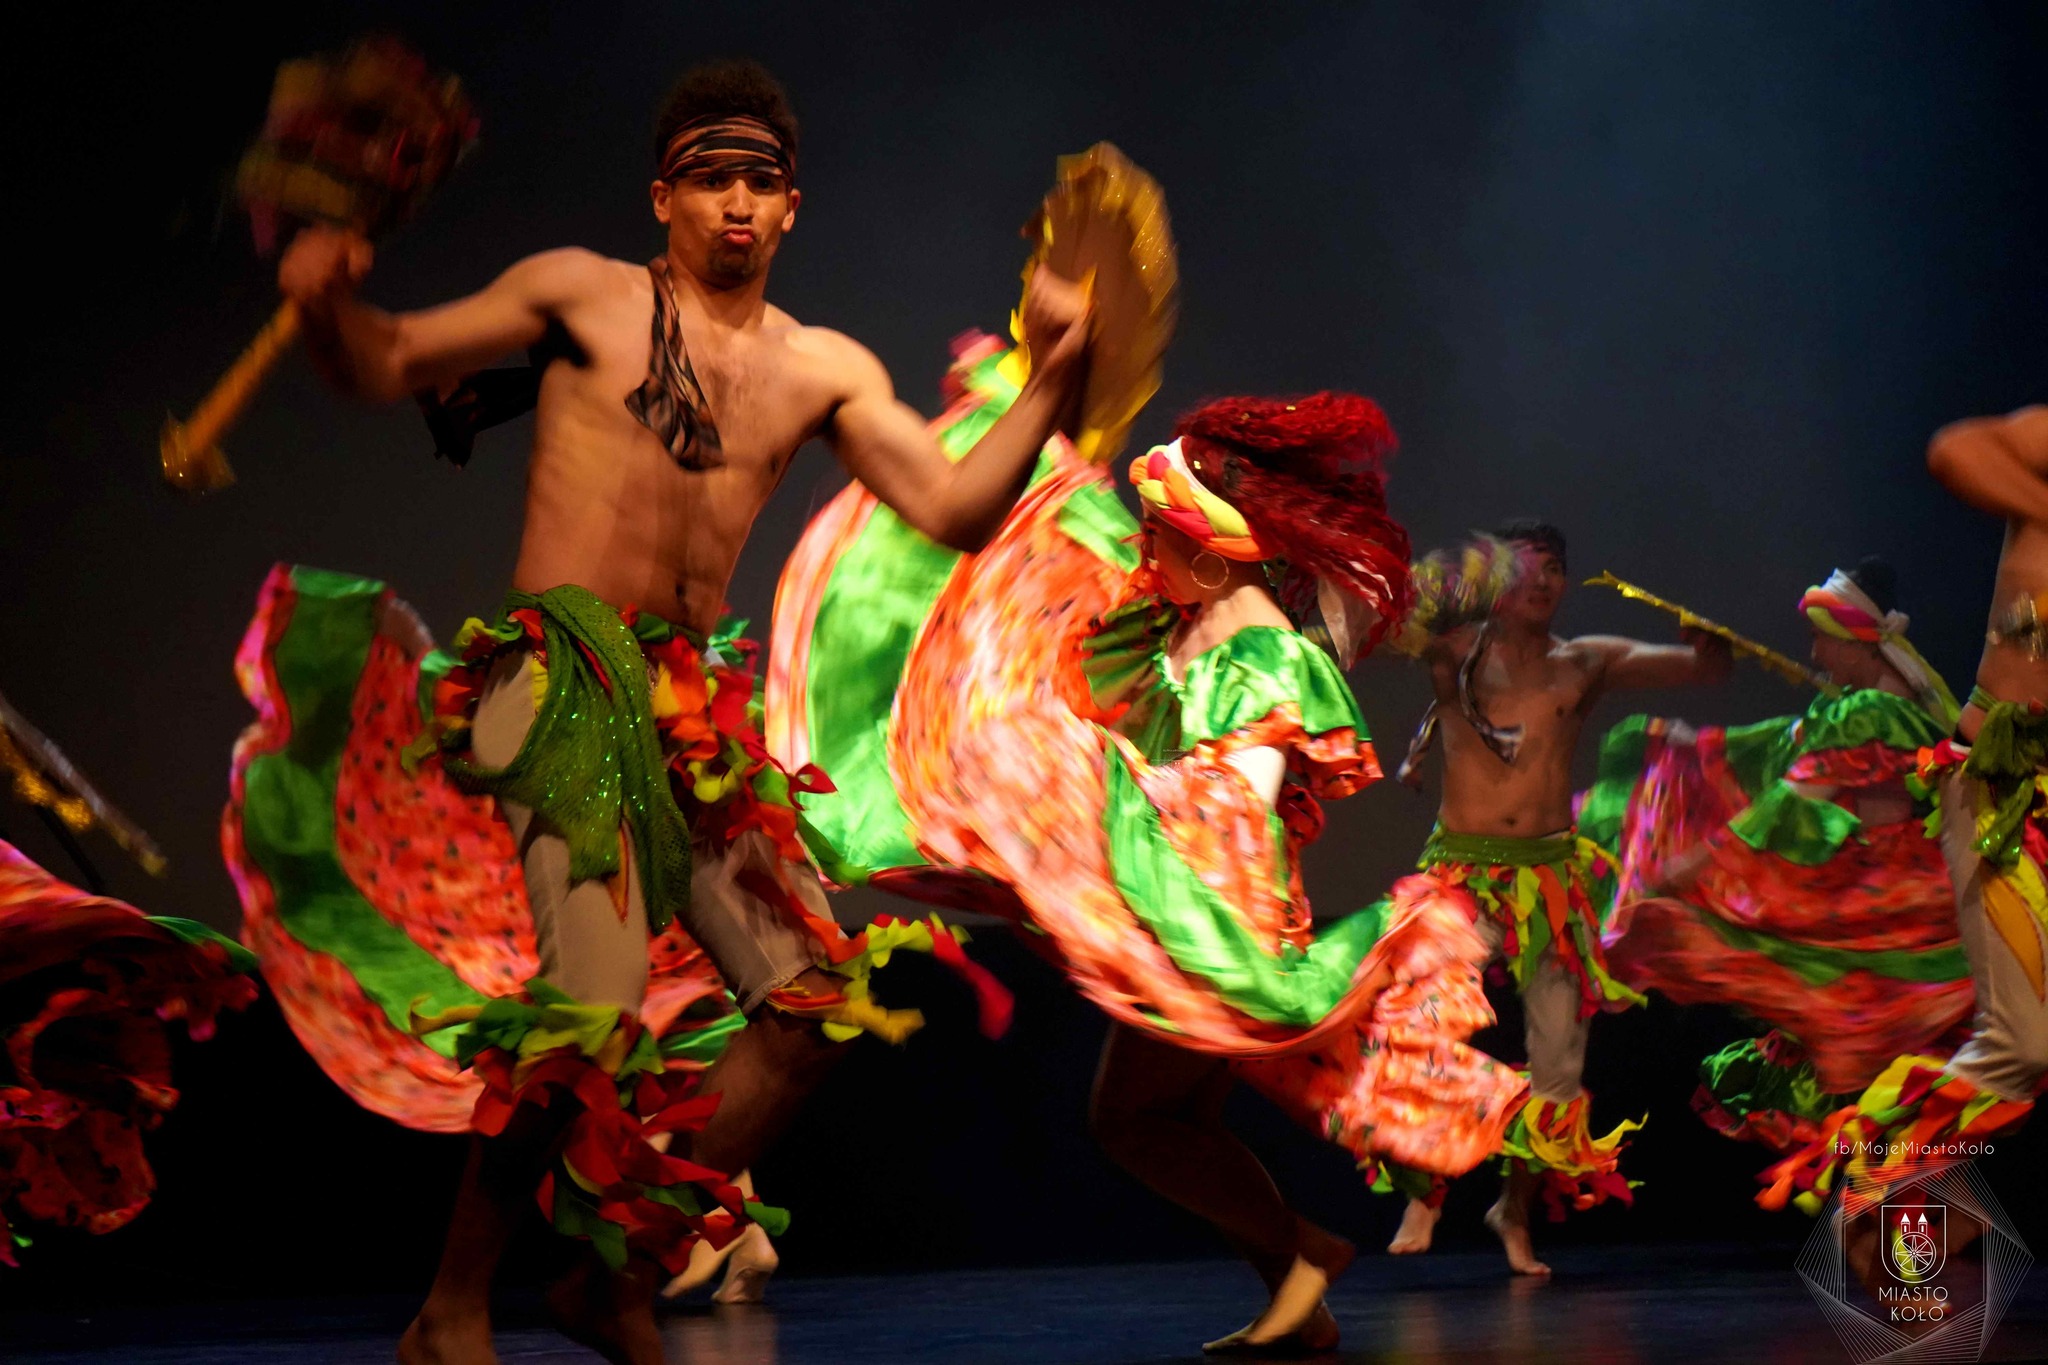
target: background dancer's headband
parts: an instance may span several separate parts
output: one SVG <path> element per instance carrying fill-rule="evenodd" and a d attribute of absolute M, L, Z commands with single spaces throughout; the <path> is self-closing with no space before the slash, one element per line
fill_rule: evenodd
<path fill-rule="evenodd" d="M 737 174 L 767 170 L 780 174 L 787 186 L 794 187 L 794 158 L 775 130 L 763 120 L 743 115 L 715 115 L 687 124 L 672 137 L 662 160 L 661 179 L 671 182 L 712 167 Z"/>
<path fill-rule="evenodd" d="M 1838 639 L 1875 643 L 1891 635 L 1903 635 L 1910 620 L 1902 612 L 1882 612 L 1876 604 L 1848 574 L 1837 568 L 1824 584 L 1808 588 L 1800 599 L 1800 610 L 1822 632 Z"/>
<path fill-rule="evenodd" d="M 1129 475 L 1145 509 L 1196 541 L 1203 549 L 1233 560 L 1253 562 L 1274 558 L 1277 553 L 1258 538 L 1238 510 L 1203 484 L 1189 466 L 1179 438 L 1163 446 L 1155 446 L 1132 462 Z"/>
<path fill-rule="evenodd" d="M 1896 669 L 1913 690 L 1917 700 L 1939 720 L 1952 725 L 1959 711 L 1958 703 L 1941 677 L 1906 639 L 1909 616 L 1896 610 L 1886 612 L 1846 573 L 1837 568 L 1824 584 L 1808 588 L 1800 600 L 1800 609 L 1814 627 L 1832 638 L 1876 644 L 1884 658 Z"/>

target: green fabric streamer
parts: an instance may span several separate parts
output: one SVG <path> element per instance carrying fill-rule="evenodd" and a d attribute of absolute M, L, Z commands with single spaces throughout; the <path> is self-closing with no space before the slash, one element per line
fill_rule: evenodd
<path fill-rule="evenodd" d="M 461 786 L 528 807 L 565 837 L 569 850 L 571 882 L 614 876 L 620 869 L 619 830 L 628 829 L 642 880 L 650 929 L 658 933 L 688 901 L 691 867 L 691 829 L 670 788 L 641 640 L 657 643 L 679 632 L 645 613 L 636 627 L 628 628 L 616 609 L 583 588 L 564 584 L 541 594 L 509 592 L 491 633 L 506 630 L 512 612 L 527 608 L 540 614 L 549 685 L 526 739 L 510 763 L 495 769 L 466 758 L 467 732 L 453 732 L 444 743 L 444 766 Z"/>
<path fill-rule="evenodd" d="M 707 1066 L 720 1057 L 733 1038 L 746 1026 L 746 1019 L 736 1008 L 712 1023 L 696 1029 L 678 1030 L 662 1038 L 659 1045 L 660 1055 L 666 1059 L 685 1061 Z"/>
<path fill-rule="evenodd" d="M 1811 1060 L 1805 1059 L 1791 1067 L 1769 1060 L 1761 1037 L 1737 1041 L 1704 1059 L 1699 1068 L 1701 1083 L 1719 1106 L 1738 1121 L 1759 1113 L 1774 1113 L 1819 1122 L 1854 1098 L 1824 1091 Z"/>
<path fill-rule="evenodd" d="M 206 925 L 185 918 L 165 916 L 146 916 L 149 922 L 165 930 L 183 942 L 197 946 L 210 944 L 222 949 L 234 971 L 246 974 L 255 973 L 259 968 L 259 960 L 254 952 Z"/>
<path fill-rule="evenodd" d="M 1816 986 L 1827 985 L 1849 971 L 1861 970 L 1896 980 L 1911 982 L 1951 982 L 1967 977 L 1969 968 L 1960 945 L 1931 949 L 1863 951 L 1832 948 L 1790 941 L 1737 926 L 1717 916 L 1694 910 L 1700 920 L 1733 948 L 1763 956 L 1797 973 L 1804 981 Z"/>
<path fill-rule="evenodd" d="M 2037 778 L 2048 769 L 2048 712 L 2037 711 L 2025 704 L 1998 699 L 1980 686 L 1974 688 L 1969 702 L 1984 711 L 1984 718 L 1962 769 L 1965 775 L 1985 783 L 1997 814 L 1976 840 L 1977 851 L 2000 868 L 2009 868 L 2021 855 L 2021 831 L 2037 797 Z"/>
<path fill-rule="evenodd" d="M 292 571 L 294 597 L 287 627 L 270 656 L 290 719 L 290 738 L 282 750 L 253 759 L 245 774 L 243 833 L 246 849 L 271 884 L 280 923 L 300 944 L 342 960 L 366 995 L 399 1031 L 410 1031 L 414 1004 L 426 1015 L 484 1001 L 483 996 L 381 914 L 358 892 L 337 859 L 335 836 L 335 793 L 355 690 L 375 635 L 381 582 L 299 567 Z M 445 1029 L 422 1040 L 444 1056 L 454 1056 L 455 1031 Z"/>

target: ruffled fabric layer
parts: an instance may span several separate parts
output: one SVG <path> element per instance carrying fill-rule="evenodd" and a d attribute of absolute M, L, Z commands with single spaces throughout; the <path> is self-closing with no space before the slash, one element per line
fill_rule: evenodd
<path fill-rule="evenodd" d="M 423 748 L 422 693 L 431 693 L 446 659 L 415 660 L 379 627 L 394 608 L 390 591 L 377 581 L 281 565 L 269 575 L 237 659 L 237 677 L 258 715 L 237 744 L 222 832 L 224 853 L 243 905 L 243 932 L 298 1039 L 329 1076 L 363 1106 L 415 1129 L 466 1132 L 484 1084 L 458 1062 L 453 1028 L 414 1034 L 414 1015 L 435 1016 L 521 993 L 540 968 L 516 848 L 492 798 L 464 793 Z M 701 949 L 672 925 L 650 943 L 650 983 L 642 1018 L 673 1067 L 694 1070 L 709 1064 L 743 1022 Z"/>
<path fill-rule="evenodd" d="M 695 1072 L 670 1070 L 654 1037 L 631 1012 L 615 1007 L 583 1005 L 536 979 L 521 996 L 464 1006 L 419 1023 L 430 1031 L 459 1027 L 457 1055 L 483 1085 L 472 1121 L 478 1133 L 496 1138 L 518 1122 L 522 1109 L 554 1111 L 545 1128 L 553 1134 L 536 1197 L 541 1210 L 564 1235 L 589 1240 L 608 1265 L 620 1269 L 634 1253 L 655 1260 L 670 1274 L 681 1272 L 697 1239 L 723 1247 L 751 1220 L 775 1235 L 788 1226 L 786 1212 L 747 1200 L 725 1174 L 669 1154 L 665 1144 L 677 1134 L 700 1131 L 716 1107 L 718 1096 L 697 1094 L 701 1079 Z"/>
<path fill-rule="evenodd" d="M 1241 747 L 1266 745 L 1304 756 L 1295 770 L 1297 824 L 1316 794 L 1349 791 L 1378 775 L 1377 763 L 1353 726 L 1313 733 L 1303 726 L 1301 701 L 1277 704 L 1169 762 L 1150 762 L 1126 736 L 1081 717 L 1069 702 L 1080 683 L 1061 669 L 1075 658 L 1068 646 L 1131 587 L 1127 570 L 1077 544 L 1059 525 L 1064 504 L 1083 489 L 1103 489 L 1098 473 L 1077 464 L 1057 470 L 1028 494 L 996 540 L 941 595 L 907 666 L 890 753 L 902 800 L 927 855 L 1011 885 L 1077 987 L 1116 1019 L 1243 1064 L 1245 1078 L 1368 1162 L 1384 1158 L 1433 1173 L 1458 1174 L 1487 1155 L 1523 1089 L 1519 1077 L 1462 1041 L 1491 1018 L 1476 970 L 1486 951 L 1469 923 L 1435 897 L 1396 898 L 1316 930 L 1310 923 L 1282 815 L 1270 809 L 1226 758 Z"/>
<path fill-rule="evenodd" d="M 1583 1092 L 1566 1102 L 1532 1097 L 1511 1122 L 1500 1149 L 1507 1162 L 1538 1173 L 1538 1185 L 1551 1221 L 1564 1221 L 1568 1211 L 1584 1211 L 1611 1200 L 1632 1204 L 1634 1183 L 1620 1175 L 1619 1159 L 1629 1133 L 1643 1126 L 1637 1121 L 1624 1121 L 1604 1137 L 1594 1138 L 1589 1125 L 1591 1097 Z"/>
<path fill-rule="evenodd" d="M 1768 1187 L 1757 1196 L 1758 1205 L 1775 1211 L 1790 1201 L 1809 1214 L 1817 1214 L 1833 1190 L 1842 1188 L 1846 1213 L 1853 1214 L 1883 1199 L 1885 1192 L 1931 1170 L 1981 1154 L 1983 1142 L 2016 1129 L 2032 1111 L 2034 1101 L 2010 1099 L 1984 1089 L 1948 1070 L 1944 1058 L 1906 1055 L 1894 1060 L 1854 1102 L 1827 1116 L 1813 1137 L 1759 1177 Z"/>
<path fill-rule="evenodd" d="M 1704 1060 L 1700 1068 L 1701 1084 L 1691 1103 L 1695 1111 L 1707 1125 L 1731 1139 L 1755 1142 L 1784 1154 L 1814 1141 L 1827 1117 L 1851 1097 L 1825 1091 L 1812 1064 L 1796 1041 L 1774 1030 L 1759 1037 L 1736 1041 Z"/>
<path fill-rule="evenodd" d="M 1933 724 L 1903 700 L 1865 691 L 1818 704 L 1808 716 L 1735 729 L 1690 731 L 1667 722 L 1636 716 L 1612 730 L 1602 745 L 1601 779 L 1581 803 L 1582 827 L 1616 840 L 1619 864 L 1604 932 L 1609 963 L 1625 981 L 1682 1002 L 1736 1006 L 1797 1041 L 1824 1092 L 1854 1093 L 1900 1054 L 1939 1050 L 1965 1028 L 1975 999 L 1955 925 L 1953 892 L 1939 848 L 1916 820 L 1869 828 L 1839 804 L 1802 795 L 1791 782 L 1861 787 L 1895 780 L 1914 768 L 1914 744 Z M 1667 866 L 1699 849 L 1707 859 L 1683 899 L 1658 894 Z"/>
<path fill-rule="evenodd" d="M 14 847 L 0 841 L 0 1147 L 0 1263 L 16 1264 L 15 1249 L 29 1241 L 20 1225 L 33 1221 L 105 1234 L 130 1222 L 148 1205 L 155 1183 L 141 1136 L 159 1125 L 180 1098 L 171 1074 L 171 1023 L 179 1020 L 193 1039 L 211 1038 L 220 1012 L 246 1007 L 257 995 L 248 952 L 192 920 L 149 917 L 122 902 L 85 893 L 48 874 Z"/>

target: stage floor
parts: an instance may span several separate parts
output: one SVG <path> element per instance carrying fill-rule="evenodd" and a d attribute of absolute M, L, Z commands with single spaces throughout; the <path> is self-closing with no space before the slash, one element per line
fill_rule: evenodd
<path fill-rule="evenodd" d="M 1343 1349 L 1320 1360 L 1391 1365 L 1440 1361 L 1839 1361 L 1848 1359 L 1781 1248 L 1661 1246 L 1560 1249 L 1551 1259 L 1558 1275 L 1549 1283 L 1511 1279 L 1496 1256 L 1467 1253 L 1361 1260 L 1331 1298 L 1346 1337 Z M 1257 1307 L 1247 1272 L 1235 1264 L 1206 1261 L 874 1277 L 784 1278 L 771 1284 L 768 1305 L 752 1308 L 688 1307 L 664 1319 L 670 1360 L 697 1365 L 1167 1365 L 1200 1360 L 1198 1342 L 1239 1325 Z M 387 1361 L 412 1306 L 408 1300 L 312 1300 L 193 1304 L 147 1313 L 126 1309 L 101 1315 L 0 1313 L 0 1359 L 13 1365 L 85 1365 L 349 1365 Z M 1985 1359 L 2048 1358 L 2048 1288 L 2037 1274 L 2022 1289 Z M 500 1324 L 499 1351 L 508 1365 L 566 1365 L 597 1360 L 514 1311 Z"/>

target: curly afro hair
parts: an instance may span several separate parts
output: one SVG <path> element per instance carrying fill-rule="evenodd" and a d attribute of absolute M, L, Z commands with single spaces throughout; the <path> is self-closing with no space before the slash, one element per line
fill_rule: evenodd
<path fill-rule="evenodd" d="M 653 151 L 657 167 L 661 164 L 677 131 L 704 118 L 747 116 L 764 122 L 780 139 L 792 164 L 798 159 L 799 124 L 785 89 L 765 66 L 751 59 L 719 59 L 690 68 L 679 78 L 667 95 L 655 122 Z"/>

